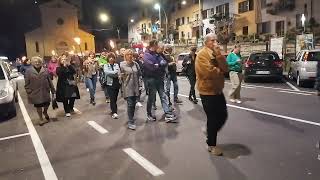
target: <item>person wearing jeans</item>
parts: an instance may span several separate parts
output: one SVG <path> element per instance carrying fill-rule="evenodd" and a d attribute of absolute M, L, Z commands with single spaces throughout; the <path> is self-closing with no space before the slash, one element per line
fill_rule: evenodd
<path fill-rule="evenodd" d="M 108 63 L 104 65 L 104 72 L 106 80 L 106 89 L 108 92 L 108 93 L 110 100 L 110 105 L 112 117 L 114 119 L 118 119 L 117 108 L 117 100 L 120 88 L 119 75 L 119 73 L 120 69 L 118 64 L 114 62 L 116 57 L 114 53 L 109 53 L 108 56 L 109 61 Z"/>
<path fill-rule="evenodd" d="M 94 52 L 90 52 L 89 57 L 85 60 L 83 64 L 84 68 L 85 83 L 87 88 L 89 89 L 90 95 L 90 104 L 94 105 L 96 104 L 95 99 L 96 86 L 98 73 L 99 73 L 99 64 L 97 60 L 96 61 Z"/>
<path fill-rule="evenodd" d="M 173 57 L 172 54 L 172 49 L 171 45 L 166 45 L 165 47 L 164 56 L 166 59 L 168 63 L 168 68 L 166 86 L 166 93 L 168 97 L 169 105 L 170 107 L 172 104 L 170 98 L 170 94 L 171 82 L 173 83 L 174 91 L 174 102 L 177 104 L 182 104 L 182 102 L 178 97 L 178 90 L 179 90 L 177 78 L 177 74 L 176 69 L 177 71 L 176 62 Z"/>
<path fill-rule="evenodd" d="M 70 117 L 73 112 L 74 104 L 76 99 L 80 99 L 80 95 L 79 90 L 76 84 L 75 78 L 74 77 L 76 73 L 76 71 L 74 67 L 70 64 L 70 60 L 68 60 L 67 56 L 62 56 L 59 62 L 59 66 L 56 71 L 58 76 L 57 87 L 56 100 L 63 103 L 65 113 L 66 117 Z"/>
<path fill-rule="evenodd" d="M 215 34 L 210 33 L 205 36 L 204 40 L 205 46 L 199 52 L 196 59 L 195 64 L 195 68 L 197 79 L 197 88 L 200 94 L 202 104 L 207 117 L 207 139 L 208 151 L 214 155 L 219 156 L 223 154 L 222 150 L 217 146 L 217 135 L 218 131 L 222 128 L 226 121 L 228 115 L 227 110 L 226 101 L 223 93 L 224 83 L 224 74 L 228 72 L 228 68 L 225 57 L 221 53 L 218 45 L 217 38 Z"/>
<path fill-rule="evenodd" d="M 242 68 L 241 58 L 240 51 L 240 45 L 236 45 L 234 49 L 227 57 L 227 61 L 229 68 L 230 71 L 229 74 L 232 86 L 229 93 L 230 101 L 234 103 L 238 103 L 239 104 L 243 102 L 240 99 L 241 83 L 243 79 Z"/>
<path fill-rule="evenodd" d="M 169 108 L 169 103 L 166 95 L 164 89 L 164 78 L 166 73 L 165 69 L 167 65 L 167 63 L 162 57 L 161 53 L 162 53 L 164 48 L 163 46 L 159 46 L 157 41 L 155 40 L 151 40 L 149 44 L 149 50 L 145 52 L 144 57 L 144 62 L 143 67 L 144 65 L 145 78 L 146 78 L 149 91 L 149 94 L 147 104 L 147 121 L 156 121 L 156 119 L 154 115 L 152 115 L 152 107 L 155 101 L 156 97 L 156 93 L 158 92 L 164 112 L 165 112 L 165 118 L 166 122 L 177 122 L 177 118 L 176 117 Z"/>
<path fill-rule="evenodd" d="M 134 118 L 136 103 L 137 103 L 137 99 L 139 95 L 139 90 L 142 85 L 140 79 L 142 78 L 142 74 L 139 66 L 138 63 L 134 62 L 133 55 L 133 51 L 129 49 L 125 51 L 124 56 L 125 61 L 121 62 L 120 65 L 120 81 L 122 85 L 123 95 L 123 96 L 127 102 L 128 124 L 128 128 L 132 130 L 136 130 L 136 126 Z"/>

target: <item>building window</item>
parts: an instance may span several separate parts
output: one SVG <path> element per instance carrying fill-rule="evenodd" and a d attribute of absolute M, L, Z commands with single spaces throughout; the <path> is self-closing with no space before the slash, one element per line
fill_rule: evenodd
<path fill-rule="evenodd" d="M 257 26 L 258 30 L 257 28 L 258 34 L 263 34 L 270 33 L 270 23 L 271 25 L 270 21 L 268 22 L 259 23 Z"/>
<path fill-rule="evenodd" d="M 64 24 L 64 20 L 62 18 L 58 18 L 57 21 L 58 26 L 59 25 L 63 25 Z"/>
<path fill-rule="evenodd" d="M 188 32 L 188 39 L 190 39 L 190 32 Z"/>
<path fill-rule="evenodd" d="M 181 25 L 184 25 L 185 23 L 185 17 L 182 17 L 181 20 Z"/>
<path fill-rule="evenodd" d="M 302 21 L 301 20 L 302 14 L 297 14 L 296 17 L 296 28 L 301 28 L 302 26 Z"/>
<path fill-rule="evenodd" d="M 178 3 L 178 10 L 181 10 L 181 3 Z"/>
<path fill-rule="evenodd" d="M 181 38 L 184 38 L 185 36 L 184 31 L 181 31 Z"/>
<path fill-rule="evenodd" d="M 180 18 L 176 19 L 176 27 L 179 27 L 180 25 Z"/>
<path fill-rule="evenodd" d="M 245 0 L 247 1 L 240 2 L 238 5 L 238 12 L 240 13 L 244 13 L 250 11 L 254 9 L 254 5 L 253 0 Z"/>
<path fill-rule="evenodd" d="M 202 17 L 203 19 L 207 19 L 208 17 L 208 15 L 207 10 L 203 10 L 202 13 Z"/>
<path fill-rule="evenodd" d="M 193 1 L 194 4 L 198 4 L 199 1 L 197 0 L 193 0 Z"/>
<path fill-rule="evenodd" d="M 213 7 L 211 10 L 211 16 L 214 15 L 215 12 Z"/>
<path fill-rule="evenodd" d="M 283 21 L 280 21 L 276 22 L 276 32 L 277 36 L 284 36 L 284 28 L 285 22 Z"/>
<path fill-rule="evenodd" d="M 187 22 L 189 25 L 190 21 L 190 18 L 188 16 L 187 18 Z"/>
<path fill-rule="evenodd" d="M 196 14 L 196 21 L 199 20 L 199 14 Z"/>
<path fill-rule="evenodd" d="M 85 50 L 88 50 L 88 46 L 86 41 L 84 44 L 85 46 Z"/>
<path fill-rule="evenodd" d="M 261 8 L 263 9 L 267 7 L 267 0 L 261 0 Z"/>
<path fill-rule="evenodd" d="M 36 42 L 35 43 L 36 52 L 39 53 L 39 44 L 40 43 Z"/>
<path fill-rule="evenodd" d="M 216 14 L 220 14 L 222 18 L 223 17 L 225 18 L 229 17 L 229 3 L 225 3 L 227 4 L 221 4 L 223 5 L 216 6 Z"/>
<path fill-rule="evenodd" d="M 244 26 L 246 27 L 243 27 L 243 35 L 248 35 L 248 26 Z"/>

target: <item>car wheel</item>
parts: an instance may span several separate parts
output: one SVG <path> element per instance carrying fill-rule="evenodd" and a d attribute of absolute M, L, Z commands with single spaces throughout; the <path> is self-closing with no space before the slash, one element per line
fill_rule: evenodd
<path fill-rule="evenodd" d="M 299 74 L 298 73 L 296 80 L 296 82 L 297 86 L 302 87 L 303 83 L 301 79 Z"/>
<path fill-rule="evenodd" d="M 19 101 L 17 93 L 15 93 L 15 103 L 18 103 L 18 99 Z"/>
<path fill-rule="evenodd" d="M 249 82 L 249 77 L 245 76 L 244 79 L 245 84 L 246 83 Z"/>
<path fill-rule="evenodd" d="M 13 101 L 11 105 L 11 109 L 9 111 L 7 116 L 10 118 L 12 118 L 16 116 L 17 115 L 16 106 L 15 102 Z"/>

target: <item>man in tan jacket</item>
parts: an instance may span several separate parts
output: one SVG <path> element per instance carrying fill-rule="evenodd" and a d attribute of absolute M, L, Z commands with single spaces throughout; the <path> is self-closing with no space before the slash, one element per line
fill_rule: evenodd
<path fill-rule="evenodd" d="M 200 94 L 200 95 L 204 110 L 207 116 L 207 137 L 208 151 L 215 155 L 219 156 L 222 155 L 222 150 L 216 146 L 217 142 L 217 133 L 222 127 L 226 121 L 227 117 L 227 112 L 226 101 L 223 93 L 224 83 L 224 74 L 228 72 L 228 68 L 225 57 L 221 53 L 218 45 L 217 38 L 216 34 L 207 34 L 204 39 L 205 47 L 203 47 L 197 55 L 195 66 L 196 73 L 197 79 L 197 88 Z"/>

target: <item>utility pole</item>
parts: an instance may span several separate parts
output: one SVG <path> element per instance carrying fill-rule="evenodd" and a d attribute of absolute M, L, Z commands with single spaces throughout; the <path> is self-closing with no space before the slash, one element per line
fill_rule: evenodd
<path fill-rule="evenodd" d="M 202 32 L 202 4 L 201 0 L 199 0 L 199 39 L 201 39 L 203 33 Z"/>

